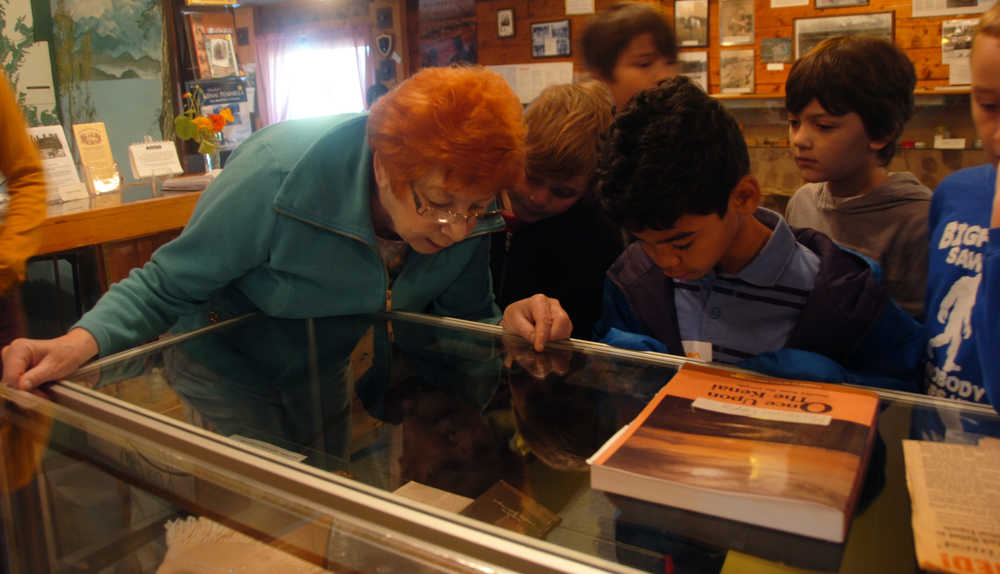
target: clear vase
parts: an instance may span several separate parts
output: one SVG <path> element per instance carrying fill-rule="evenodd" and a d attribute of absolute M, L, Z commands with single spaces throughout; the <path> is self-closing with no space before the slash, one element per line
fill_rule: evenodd
<path fill-rule="evenodd" d="M 202 154 L 204 167 L 204 172 L 209 173 L 215 168 L 214 153 L 206 153 Z"/>

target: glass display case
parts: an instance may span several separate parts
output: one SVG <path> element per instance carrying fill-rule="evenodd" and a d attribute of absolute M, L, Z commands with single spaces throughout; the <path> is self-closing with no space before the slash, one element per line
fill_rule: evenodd
<path fill-rule="evenodd" d="M 252 316 L 233 319 L 193 333 L 170 337 L 93 363 L 65 381 L 33 394 L 0 388 L 5 400 L 3 528 L 10 571 L 180 572 L 197 564 L 235 571 L 251 563 L 297 564 L 290 570 L 350 572 L 493 571 L 568 572 L 615 571 L 740 572 L 769 565 L 847 572 L 916 572 L 901 444 L 905 437 L 968 443 L 983 435 L 1000 435 L 1000 418 L 988 407 L 901 393 L 880 393 L 879 437 L 866 475 L 864 492 L 845 544 L 834 544 L 592 491 L 586 459 L 636 414 L 688 359 L 573 340 L 554 344 L 542 354 L 492 325 L 402 313 L 373 316 L 293 320 Z M 498 513 L 481 511 L 484 498 L 502 510 Z"/>

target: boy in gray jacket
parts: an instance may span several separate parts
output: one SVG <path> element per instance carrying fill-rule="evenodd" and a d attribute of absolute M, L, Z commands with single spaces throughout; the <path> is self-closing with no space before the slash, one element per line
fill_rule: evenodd
<path fill-rule="evenodd" d="M 787 206 L 786 219 L 792 227 L 814 228 L 843 245 L 880 263 L 888 289 L 898 305 L 918 319 L 922 319 L 927 268 L 927 221 L 931 192 L 909 172 L 891 173 L 886 169 L 904 125 L 913 113 L 914 67 L 906 55 L 889 41 L 854 36 L 827 39 L 794 64 L 786 84 L 786 106 L 789 116 L 789 140 L 799 169 L 807 183 L 797 191 Z"/>

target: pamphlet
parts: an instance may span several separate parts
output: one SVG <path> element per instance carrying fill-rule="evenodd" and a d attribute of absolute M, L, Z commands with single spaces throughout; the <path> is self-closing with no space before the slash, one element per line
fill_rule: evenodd
<path fill-rule="evenodd" d="M 120 185 L 120 176 L 112 154 L 104 123 L 99 121 L 94 123 L 74 124 L 73 129 L 81 164 L 84 169 L 88 185 L 96 193 L 102 193 L 116 190 Z"/>
<path fill-rule="evenodd" d="M 81 181 L 71 154 L 61 125 L 32 127 L 27 129 L 29 135 L 39 150 L 46 181 L 48 203 L 57 203 L 80 199 L 86 199 L 88 195 L 86 188 Z"/>
<path fill-rule="evenodd" d="M 916 555 L 919 567 L 924 570 L 956 573 L 997 571 L 1000 552 L 1000 500 L 996 497 L 1000 484 L 1000 439 L 981 438 L 978 445 L 972 445 L 910 440 L 903 441 L 906 476 L 911 502 L 911 517 Z"/>

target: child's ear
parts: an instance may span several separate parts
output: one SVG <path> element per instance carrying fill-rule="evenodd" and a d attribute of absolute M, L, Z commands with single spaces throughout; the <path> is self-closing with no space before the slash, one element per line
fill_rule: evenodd
<path fill-rule="evenodd" d="M 869 139 L 869 146 L 870 150 L 877 153 L 887 146 L 891 144 L 895 139 L 896 135 L 897 134 L 893 133 L 878 139 Z"/>
<path fill-rule="evenodd" d="M 743 176 L 733 189 L 730 195 L 729 208 L 743 214 L 753 214 L 761 202 L 761 192 L 759 183 L 751 173 Z"/>

